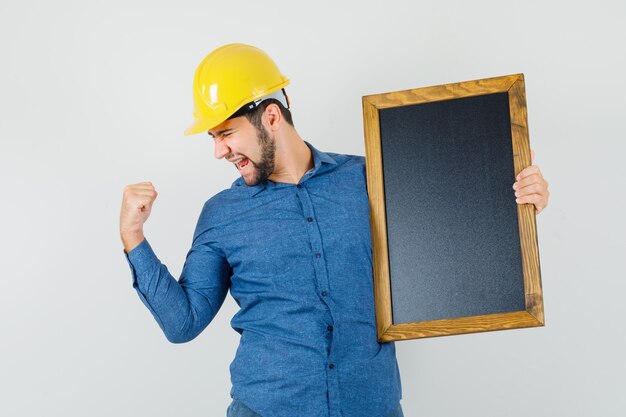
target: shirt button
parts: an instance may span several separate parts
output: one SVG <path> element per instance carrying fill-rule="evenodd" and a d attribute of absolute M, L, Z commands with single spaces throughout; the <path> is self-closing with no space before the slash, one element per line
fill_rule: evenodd
<path fill-rule="evenodd" d="M 303 188 L 301 184 L 297 184 L 297 188 L 299 188 L 299 189 Z"/>
<path fill-rule="evenodd" d="M 305 219 L 309 222 L 312 222 L 313 220 L 313 218 L 311 217 L 307 217 L 307 219 Z"/>
<path fill-rule="evenodd" d="M 327 328 L 328 331 L 331 332 L 333 331 L 333 327 L 332 325 L 328 325 Z"/>
<path fill-rule="evenodd" d="M 320 258 L 321 256 L 322 255 L 318 252 L 315 252 L 315 258 Z"/>
<path fill-rule="evenodd" d="M 329 368 L 332 369 L 334 368 L 334 364 L 330 363 L 332 364 L 329 364 Z"/>
<path fill-rule="evenodd" d="M 327 294 L 327 291 L 322 291 L 321 294 L 323 296 L 327 296 L 328 292 Z"/>

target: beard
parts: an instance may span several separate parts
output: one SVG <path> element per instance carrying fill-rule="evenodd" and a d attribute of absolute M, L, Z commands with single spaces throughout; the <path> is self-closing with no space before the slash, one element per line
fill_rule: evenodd
<path fill-rule="evenodd" d="M 257 141 L 261 148 L 261 160 L 257 163 L 248 158 L 255 169 L 253 175 L 249 183 L 244 176 L 244 180 L 248 186 L 254 186 L 266 181 L 273 172 L 275 167 L 275 144 L 274 140 L 264 126 L 259 127 L 256 128 L 257 134 Z"/>

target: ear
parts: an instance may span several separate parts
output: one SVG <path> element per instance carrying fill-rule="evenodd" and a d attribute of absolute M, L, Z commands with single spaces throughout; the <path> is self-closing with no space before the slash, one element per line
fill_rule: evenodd
<path fill-rule="evenodd" d="M 267 123 L 268 127 L 270 131 L 277 131 L 281 127 L 283 119 L 282 114 L 279 107 L 274 103 L 270 103 L 266 108 L 264 112 L 264 118 Z"/>

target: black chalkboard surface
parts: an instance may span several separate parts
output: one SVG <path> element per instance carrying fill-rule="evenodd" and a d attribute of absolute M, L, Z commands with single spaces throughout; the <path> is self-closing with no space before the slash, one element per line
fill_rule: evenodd
<path fill-rule="evenodd" d="M 371 206 L 375 272 L 375 292 L 379 341 L 385 341 L 543 325 L 543 311 L 534 210 L 531 205 L 517 205 L 512 187 L 516 176 L 530 161 L 523 74 L 507 76 L 363 97 L 369 193 Z"/>

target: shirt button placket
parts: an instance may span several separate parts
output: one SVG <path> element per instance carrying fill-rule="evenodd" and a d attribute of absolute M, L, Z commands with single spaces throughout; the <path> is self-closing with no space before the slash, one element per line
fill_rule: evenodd
<path fill-rule="evenodd" d="M 318 288 L 321 288 L 322 297 L 326 297 L 328 294 L 327 290 L 328 286 L 328 278 L 326 275 L 326 269 L 322 258 L 321 241 L 319 226 L 312 215 L 314 211 L 312 202 L 306 188 L 300 184 L 296 184 L 296 188 L 302 191 L 297 193 L 297 195 L 301 202 L 306 222 L 311 226 L 308 230 L 309 236 L 314 258 L 321 261 L 314 264 Z M 328 305 L 328 301 L 324 301 L 327 305 Z"/>
<path fill-rule="evenodd" d="M 315 261 L 313 264 L 317 281 L 317 286 L 321 300 L 326 306 L 330 315 L 328 323 L 333 321 L 333 302 L 329 295 L 329 277 L 328 277 L 324 258 L 322 255 L 324 252 L 319 224 L 319 219 L 314 218 L 315 211 L 309 194 L 306 187 L 297 186 L 297 190 L 296 194 L 302 203 L 303 215 L 306 222 L 306 228 L 310 239 L 310 243 Z M 339 390 L 336 357 L 331 341 L 335 338 L 333 325 L 328 324 L 326 329 L 330 346 L 326 364 L 327 368 L 327 377 L 328 391 L 330 406 L 330 417 L 337 417 L 339 412 L 338 405 L 339 400 L 338 396 Z"/>

